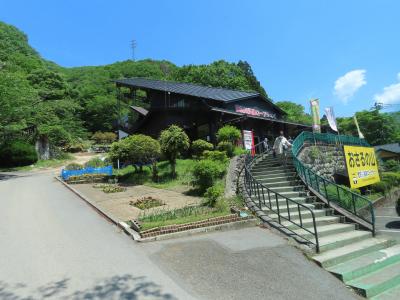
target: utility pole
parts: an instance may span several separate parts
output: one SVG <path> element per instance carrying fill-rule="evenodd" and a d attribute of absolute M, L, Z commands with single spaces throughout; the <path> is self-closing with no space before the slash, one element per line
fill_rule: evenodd
<path fill-rule="evenodd" d="M 134 40 L 131 40 L 132 57 L 132 60 L 135 61 L 135 48 L 137 47 L 137 43 L 136 40 L 132 39 Z"/>

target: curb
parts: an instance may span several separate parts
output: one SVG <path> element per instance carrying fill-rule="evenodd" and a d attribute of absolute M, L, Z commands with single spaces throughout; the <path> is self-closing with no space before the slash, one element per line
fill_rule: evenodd
<path fill-rule="evenodd" d="M 66 182 L 62 181 L 58 176 L 53 177 L 71 191 L 93 209 L 101 216 L 109 222 L 113 224 L 125 232 L 126 234 L 131 236 L 134 241 L 139 242 L 146 242 L 157 241 L 175 238 L 191 236 L 197 234 L 201 233 L 205 233 L 215 231 L 221 231 L 246 227 L 255 226 L 259 223 L 258 218 L 254 218 L 243 220 L 227 223 L 211 226 L 198 228 L 182 231 L 166 234 L 154 236 L 155 237 L 142 238 L 138 232 L 130 228 L 129 225 L 124 222 L 120 221 L 106 213 L 101 209 L 99 208 L 86 197 L 79 192 Z"/>
<path fill-rule="evenodd" d="M 211 226 L 206 227 L 202 227 L 188 230 L 165 234 L 145 238 L 141 238 L 136 241 L 141 242 L 147 242 L 158 241 L 176 238 L 187 237 L 198 234 L 216 231 L 221 231 L 233 229 L 238 229 L 240 228 L 256 226 L 258 221 L 255 217 L 250 219 L 242 220 L 228 223 Z"/>
<path fill-rule="evenodd" d="M 133 240 L 139 240 L 141 239 L 139 233 L 138 233 L 130 228 L 125 222 L 119 221 L 115 218 L 106 213 L 102 210 L 99 208 L 86 197 L 79 192 L 68 184 L 60 179 L 59 177 L 55 176 L 54 178 L 64 185 L 66 187 L 93 209 L 101 216 L 107 220 L 109 222 L 113 224 L 122 230 L 127 234 L 131 236 Z"/>

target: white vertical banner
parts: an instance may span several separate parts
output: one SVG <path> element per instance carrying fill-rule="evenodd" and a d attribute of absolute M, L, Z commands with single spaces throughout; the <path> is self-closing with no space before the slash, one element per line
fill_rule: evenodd
<path fill-rule="evenodd" d="M 326 115 L 329 125 L 333 131 L 339 132 L 338 131 L 336 120 L 333 109 L 333 107 L 326 107 L 325 110 Z"/>
<path fill-rule="evenodd" d="M 355 114 L 354 117 L 354 121 L 357 128 L 358 134 L 360 139 L 364 139 L 364 136 L 360 130 L 359 125 Z"/>
<path fill-rule="evenodd" d="M 251 130 L 243 130 L 243 138 L 244 148 L 247 150 L 252 150 L 253 142 L 253 135 Z"/>

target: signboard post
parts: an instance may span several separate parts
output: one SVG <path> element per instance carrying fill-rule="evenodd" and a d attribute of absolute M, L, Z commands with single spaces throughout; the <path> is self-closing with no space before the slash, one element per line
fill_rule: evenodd
<path fill-rule="evenodd" d="M 375 156 L 375 152 L 373 147 L 367 147 L 351 146 L 343 145 L 344 150 L 347 170 L 349 178 L 351 188 L 357 188 L 372 184 L 380 181 L 378 169 L 378 164 Z"/>
<path fill-rule="evenodd" d="M 252 156 L 254 156 L 255 153 L 253 153 L 254 151 L 254 140 L 253 131 L 249 130 L 243 130 L 243 140 L 244 148 L 251 151 Z"/>

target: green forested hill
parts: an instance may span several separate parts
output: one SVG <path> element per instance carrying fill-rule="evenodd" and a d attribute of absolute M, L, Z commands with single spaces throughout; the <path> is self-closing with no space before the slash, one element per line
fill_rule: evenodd
<path fill-rule="evenodd" d="M 229 63 L 222 60 L 206 65 L 191 65 L 179 67 L 170 62 L 149 60 L 133 61 L 129 60 L 102 66 L 95 66 L 68 68 L 64 68 L 44 59 L 30 46 L 26 35 L 13 26 L 0 22 L 0 131 L 18 130 L 30 125 L 37 125 L 39 132 L 48 134 L 55 143 L 59 145 L 68 144 L 79 138 L 83 138 L 92 132 L 99 130 L 103 131 L 112 130 L 116 117 L 116 89 L 111 80 L 127 77 L 142 77 L 189 82 L 211 86 L 245 90 L 255 90 L 267 96 L 265 91 L 255 77 L 250 66 L 247 62 Z"/>
<path fill-rule="evenodd" d="M 3 132 L 16 131 L 31 125 L 36 125 L 40 133 L 47 134 L 56 146 L 66 146 L 88 137 L 92 132 L 113 130 L 116 118 L 116 89 L 111 80 L 127 77 L 142 77 L 180 81 L 200 84 L 208 86 L 245 90 L 255 90 L 269 97 L 254 75 L 250 65 L 246 62 L 230 63 L 222 60 L 206 65 L 188 65 L 180 67 L 170 62 L 150 60 L 133 61 L 129 60 L 102 66 L 95 66 L 64 68 L 44 59 L 29 45 L 27 36 L 13 26 L 0 22 L 0 137 L 5 136 Z M 360 125 L 371 143 L 379 143 L 392 142 L 400 139 L 399 114 L 384 114 L 379 112 L 360 112 L 358 116 Z M 276 103 L 288 113 L 287 119 L 291 121 L 310 124 L 312 118 L 304 111 L 304 107 L 289 101 L 283 101 Z M 338 122 L 343 133 L 356 134 L 351 118 L 339 118 Z"/>

